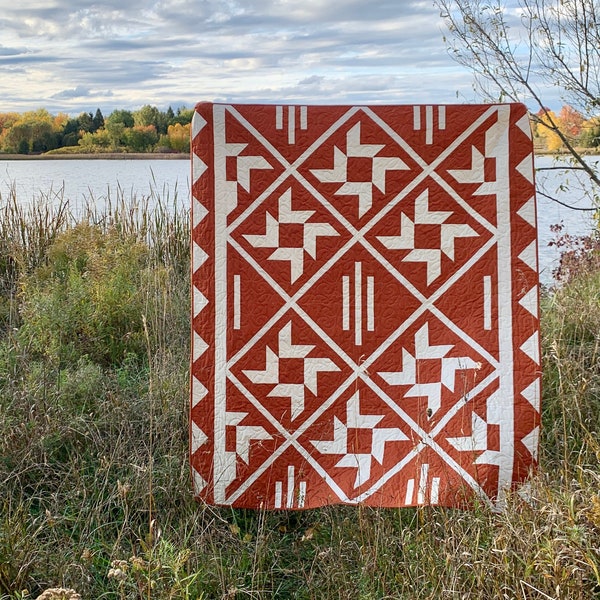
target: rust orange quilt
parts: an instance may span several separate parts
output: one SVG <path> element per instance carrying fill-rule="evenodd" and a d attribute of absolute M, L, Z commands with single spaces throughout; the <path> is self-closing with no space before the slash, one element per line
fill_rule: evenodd
<path fill-rule="evenodd" d="M 347 106 L 236 105 L 199 103 L 192 122 L 192 262 L 191 465 L 196 496 L 210 504 L 272 509 L 301 509 L 336 503 L 399 507 L 421 505 L 468 506 L 475 498 L 488 503 L 500 502 L 508 489 L 523 481 L 536 462 L 540 415 L 540 368 L 536 218 L 531 131 L 527 111 L 523 105 Z"/>

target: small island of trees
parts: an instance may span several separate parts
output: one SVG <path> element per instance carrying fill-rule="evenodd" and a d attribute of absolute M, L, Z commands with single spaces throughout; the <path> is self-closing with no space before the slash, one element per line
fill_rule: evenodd
<path fill-rule="evenodd" d="M 0 153 L 21 155 L 52 153 L 68 154 L 118 152 L 150 153 L 189 152 L 190 125 L 194 110 L 183 107 L 175 111 L 170 107 L 164 112 L 154 106 L 146 105 L 135 111 L 116 109 L 105 118 L 100 109 L 94 113 L 83 112 L 75 118 L 63 113 L 53 115 L 46 109 L 17 113 L 0 113 Z"/>

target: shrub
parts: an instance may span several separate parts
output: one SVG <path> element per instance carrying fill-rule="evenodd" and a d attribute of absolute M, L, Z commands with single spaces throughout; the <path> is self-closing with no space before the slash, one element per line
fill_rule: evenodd
<path fill-rule="evenodd" d="M 37 355 L 45 355 L 61 364 L 73 364 L 86 355 L 93 361 L 105 365 L 119 363 L 127 354 L 146 355 L 146 347 L 143 322 L 149 289 L 147 259 L 148 249 L 139 242 L 122 236 L 115 230 L 104 233 L 97 226 L 81 223 L 59 235 L 48 251 L 47 264 L 38 267 L 22 278 L 20 283 L 22 327 L 19 332 L 20 341 Z"/>
<path fill-rule="evenodd" d="M 553 272 L 553 276 L 558 283 L 565 283 L 585 275 L 592 275 L 600 270 L 600 229 L 596 229 L 586 236 L 575 236 L 563 232 L 564 226 L 560 224 L 550 227 L 557 237 L 549 244 L 558 247 L 561 253 L 558 266 Z"/>

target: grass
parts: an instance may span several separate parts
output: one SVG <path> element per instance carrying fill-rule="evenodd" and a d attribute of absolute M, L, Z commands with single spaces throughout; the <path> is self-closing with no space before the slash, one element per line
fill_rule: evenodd
<path fill-rule="evenodd" d="M 189 234 L 187 216 L 158 197 L 126 199 L 120 192 L 100 215 L 90 206 L 75 217 L 61 197 L 24 209 L 14 193 L 0 201 L 0 599 L 50 599 L 335 599 L 588 599 L 600 596 L 600 270 L 593 261 L 573 262 L 563 286 L 543 297 L 544 398 L 541 467 L 524 498 L 515 492 L 500 513 L 480 506 L 468 512 L 435 508 L 399 509 L 332 507 L 298 513 L 215 509 L 192 500 L 187 459 L 187 419 L 189 335 Z"/>

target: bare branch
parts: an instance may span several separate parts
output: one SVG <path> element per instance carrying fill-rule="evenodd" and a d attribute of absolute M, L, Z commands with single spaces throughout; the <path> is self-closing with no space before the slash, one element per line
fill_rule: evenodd
<path fill-rule="evenodd" d="M 496 90 L 501 101 L 535 102 L 540 116 L 532 115 L 533 120 L 556 134 L 574 162 L 572 169 L 585 173 L 589 181 L 588 196 L 597 204 L 597 191 L 600 187 L 600 174 L 597 167 L 588 163 L 575 145 L 575 141 L 547 108 L 540 91 L 541 84 L 550 84 L 561 89 L 566 103 L 581 108 L 589 119 L 596 116 L 600 106 L 600 5 L 597 0 L 520 0 L 520 16 L 508 10 L 501 0 L 433 0 L 440 11 L 452 36 L 449 45 L 453 58 L 474 72 L 476 84 L 486 100 L 498 101 L 492 90 Z"/>
<path fill-rule="evenodd" d="M 557 198 L 539 190 L 537 190 L 537 194 L 563 206 L 572 210 L 590 212 L 597 212 L 599 208 L 595 207 L 576 207 L 572 205 L 568 204 L 557 199 Z"/>

